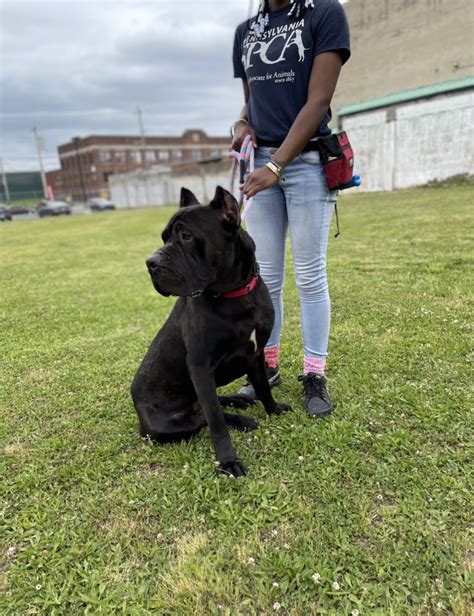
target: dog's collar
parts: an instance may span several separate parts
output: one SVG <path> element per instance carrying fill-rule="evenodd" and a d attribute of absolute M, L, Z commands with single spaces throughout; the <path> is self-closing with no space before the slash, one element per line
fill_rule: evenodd
<path fill-rule="evenodd" d="M 255 274 L 249 282 L 243 287 L 232 291 L 220 293 L 214 292 L 210 290 L 205 291 L 199 290 L 193 293 L 190 297 L 195 298 L 202 296 L 204 294 L 208 295 L 214 298 L 236 298 L 244 296 L 250 294 L 255 288 L 260 280 L 258 268 Z"/>
<path fill-rule="evenodd" d="M 236 298 L 244 296 L 250 294 L 255 288 L 260 280 L 259 270 L 259 266 L 257 263 L 255 266 L 255 274 L 245 286 L 235 290 L 227 292 L 220 293 L 209 290 L 199 290 L 191 294 L 190 297 L 195 298 L 202 296 L 204 294 L 208 295 L 214 298 Z"/>
<path fill-rule="evenodd" d="M 260 279 L 258 272 L 245 286 L 239 289 L 219 294 L 216 294 L 216 297 L 229 298 L 236 298 L 244 296 L 250 294 L 257 285 Z"/>

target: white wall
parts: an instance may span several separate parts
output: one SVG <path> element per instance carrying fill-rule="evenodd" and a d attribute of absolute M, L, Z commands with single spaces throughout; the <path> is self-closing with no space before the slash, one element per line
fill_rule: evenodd
<path fill-rule="evenodd" d="M 362 177 L 362 185 L 360 189 L 364 191 L 389 190 L 424 184 L 433 180 L 441 180 L 460 174 L 474 174 L 474 90 L 443 95 L 430 99 L 400 104 L 396 109 L 375 110 L 341 118 L 343 129 L 347 131 L 355 152 L 355 169 Z"/>
<path fill-rule="evenodd" d="M 109 176 L 109 188 L 112 201 L 120 208 L 127 208 L 178 204 L 181 187 L 186 187 L 194 193 L 200 202 L 208 203 L 214 195 L 216 186 L 220 185 L 228 189 L 230 180 L 230 164 L 216 164 L 202 165 L 195 171 L 172 173 L 170 169 L 164 168 Z"/>

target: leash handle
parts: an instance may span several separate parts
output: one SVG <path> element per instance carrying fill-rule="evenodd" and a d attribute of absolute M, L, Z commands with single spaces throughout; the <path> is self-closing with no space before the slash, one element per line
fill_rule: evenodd
<path fill-rule="evenodd" d="M 240 161 L 239 159 L 240 175 L 240 179 L 239 177 L 240 183 L 241 184 L 243 184 L 245 180 L 245 175 L 247 167 L 247 164 L 245 160 L 241 159 Z"/>
<path fill-rule="evenodd" d="M 247 170 L 251 173 L 255 170 L 254 155 L 254 148 L 251 135 L 247 135 L 241 146 L 240 151 L 231 150 L 229 155 L 234 158 L 234 163 L 231 178 L 231 191 L 233 194 L 234 190 L 235 178 L 237 174 L 237 168 L 239 171 L 239 176 L 240 184 L 244 183 Z M 243 221 L 245 220 L 247 213 L 253 202 L 253 198 L 246 199 L 244 194 L 241 190 L 240 195 L 239 206 L 241 207 L 245 202 L 245 205 L 241 217 Z"/>

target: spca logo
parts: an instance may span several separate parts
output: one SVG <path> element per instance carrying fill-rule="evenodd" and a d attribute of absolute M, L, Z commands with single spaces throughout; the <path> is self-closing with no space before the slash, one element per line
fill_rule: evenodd
<path fill-rule="evenodd" d="M 252 62 L 254 56 L 258 56 L 261 62 L 268 65 L 277 64 L 286 60 L 286 53 L 291 47 L 296 46 L 298 50 L 298 61 L 303 62 L 305 58 L 305 52 L 310 48 L 305 48 L 302 36 L 302 30 L 295 29 L 289 33 L 279 31 L 288 27 L 270 30 L 267 34 L 271 36 L 273 31 L 276 34 L 269 40 L 251 40 L 256 38 L 254 37 L 250 38 L 250 42 L 244 41 L 244 52 L 242 56 L 242 61 L 245 71 L 254 66 Z M 283 39 L 284 43 L 280 53 L 276 59 L 271 59 L 280 48 L 281 44 L 281 39 Z"/>

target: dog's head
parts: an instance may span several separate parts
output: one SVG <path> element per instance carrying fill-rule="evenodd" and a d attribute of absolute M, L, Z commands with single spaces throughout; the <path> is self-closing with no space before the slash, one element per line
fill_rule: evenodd
<path fill-rule="evenodd" d="M 217 187 L 214 198 L 208 206 L 200 205 L 193 193 L 185 188 L 181 190 L 180 209 L 171 218 L 162 234 L 164 246 L 155 252 L 146 262 L 155 289 L 163 295 L 192 296 L 199 295 L 207 289 L 213 289 L 222 279 L 231 275 L 236 262 L 236 246 L 241 246 L 243 237 L 245 243 L 249 245 L 253 257 L 254 244 L 246 232 L 242 230 L 238 203 L 230 193 L 221 187 Z"/>

